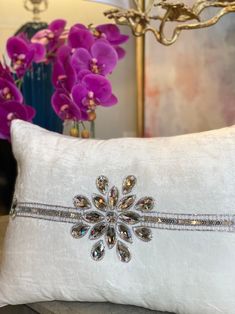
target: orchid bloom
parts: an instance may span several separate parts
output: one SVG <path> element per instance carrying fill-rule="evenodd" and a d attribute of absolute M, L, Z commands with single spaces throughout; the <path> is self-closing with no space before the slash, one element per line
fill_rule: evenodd
<path fill-rule="evenodd" d="M 7 42 L 7 52 L 12 62 L 13 69 L 16 73 L 19 78 L 22 78 L 27 70 L 30 68 L 33 62 L 40 62 L 44 60 L 45 54 L 45 50 L 43 46 L 41 44 L 37 43 L 33 44 L 29 42 L 22 36 L 14 36 L 10 38 L 9 38 Z"/>
<path fill-rule="evenodd" d="M 91 47 L 90 52 L 83 48 L 78 48 L 74 53 L 71 59 L 71 62 L 75 69 L 78 74 L 82 70 L 88 70 L 95 74 L 106 75 L 112 72 L 117 64 L 118 58 L 117 54 L 114 48 L 110 44 L 103 40 L 97 40 Z"/>
<path fill-rule="evenodd" d="M 118 46 L 128 41 L 129 37 L 128 35 L 122 34 L 120 33 L 120 29 L 114 24 L 103 24 L 96 27 L 93 32 L 94 36 L 98 38 L 103 38 L 107 40 L 115 49 L 118 55 L 119 60 L 120 59 L 124 58 L 125 54 L 125 50 L 122 47 Z"/>
<path fill-rule="evenodd" d="M 59 88 L 63 88 L 68 91 L 70 92 L 72 88 L 76 81 L 76 73 L 71 63 L 71 56 L 70 58 L 71 52 L 71 47 L 65 45 L 61 47 L 60 48 L 57 53 L 57 57 L 53 67 L 52 78 L 52 80 L 54 87 Z"/>
<path fill-rule="evenodd" d="M 95 39 L 93 35 L 88 28 L 87 28 L 82 24 L 75 24 L 70 30 L 68 36 L 68 45 L 72 48 L 74 49 L 79 48 L 83 48 L 89 50 L 95 41 Z"/>
<path fill-rule="evenodd" d="M 15 101 L 21 103 L 23 102 L 23 97 L 21 93 L 17 87 L 16 88 L 15 84 L 8 80 L 0 77 L 0 104 L 6 101 Z"/>
<path fill-rule="evenodd" d="M 0 61 L 0 78 L 7 79 L 5 80 L 9 81 L 14 84 L 14 80 L 9 67 L 8 67 L 4 61 L 3 65 Z"/>
<path fill-rule="evenodd" d="M 15 101 L 5 101 L 7 102 L 0 103 L 0 138 L 3 139 L 10 139 L 10 127 L 12 120 L 16 119 L 20 119 L 26 121 L 32 122 L 32 120 L 35 115 L 35 110 L 31 107 L 20 103 Z"/>
<path fill-rule="evenodd" d="M 57 115 L 63 120 L 86 120 L 87 116 L 85 116 L 85 113 L 82 113 L 79 107 L 74 103 L 69 94 L 66 94 L 64 90 L 60 89 L 59 89 L 53 94 L 52 99 L 52 106 Z"/>
<path fill-rule="evenodd" d="M 91 112 L 95 110 L 97 106 L 104 106 L 106 107 L 114 105 L 117 103 L 117 98 L 112 93 L 112 88 L 110 83 L 105 77 L 98 75 L 92 74 L 84 76 L 80 83 L 76 84 L 73 88 L 71 92 L 73 100 L 81 110 L 83 112 L 87 112 L 87 113 Z"/>
<path fill-rule="evenodd" d="M 47 29 L 44 29 L 38 32 L 32 37 L 31 42 L 34 43 L 39 43 L 46 47 L 47 51 L 47 57 L 48 59 L 53 58 L 57 50 L 65 43 L 67 36 L 67 31 L 65 30 L 66 22 L 65 20 L 61 19 L 57 19 L 50 23 Z"/>

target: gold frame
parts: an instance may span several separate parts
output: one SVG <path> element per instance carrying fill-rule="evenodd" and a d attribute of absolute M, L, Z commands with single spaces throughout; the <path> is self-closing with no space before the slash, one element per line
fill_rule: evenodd
<path fill-rule="evenodd" d="M 137 111 L 136 132 L 138 137 L 142 137 L 144 136 L 145 124 L 145 35 L 140 36 L 142 37 L 136 37 L 136 75 L 137 79 L 136 83 L 137 93 Z M 145 0 L 140 0 L 141 8 L 143 11 L 145 8 Z M 141 24 L 138 28 L 142 28 Z"/>

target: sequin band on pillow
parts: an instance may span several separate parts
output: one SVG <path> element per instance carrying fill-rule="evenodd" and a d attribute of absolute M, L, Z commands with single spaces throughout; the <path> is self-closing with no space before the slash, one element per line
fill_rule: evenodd
<path fill-rule="evenodd" d="M 103 176 L 99 176 L 96 181 L 96 186 L 100 194 L 92 194 L 91 202 L 87 196 L 81 195 L 76 195 L 73 200 L 74 207 L 65 207 L 53 205 L 34 203 L 13 202 L 11 213 L 11 217 L 26 217 L 69 223 L 73 224 L 71 228 L 71 234 L 73 238 L 78 239 L 83 238 L 89 232 L 89 240 L 99 240 L 93 246 L 91 250 L 91 256 L 96 261 L 101 260 L 105 254 L 105 246 L 111 249 L 116 246 L 117 255 L 122 262 L 129 262 L 131 258 L 131 253 L 126 243 L 132 244 L 134 236 L 145 242 L 152 241 L 152 228 L 173 230 L 204 231 L 212 231 L 235 232 L 235 215 L 205 215 L 165 213 L 154 211 L 155 205 L 155 201 L 151 196 L 142 197 L 136 201 L 137 197 L 132 191 L 137 181 L 134 175 L 129 175 L 123 180 L 122 189 L 122 196 L 119 197 L 120 193 L 118 187 L 112 186 L 109 190 L 109 182 L 107 177 Z"/>

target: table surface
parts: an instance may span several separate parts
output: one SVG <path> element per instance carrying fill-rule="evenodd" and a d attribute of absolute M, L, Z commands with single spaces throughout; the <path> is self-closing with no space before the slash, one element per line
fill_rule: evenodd
<path fill-rule="evenodd" d="M 0 313 L 13 314 L 15 313 L 20 314 L 29 313 L 52 314 L 125 314 L 168 314 L 163 312 L 153 311 L 138 307 L 125 305 L 121 305 L 108 303 L 96 303 L 70 302 L 54 301 L 52 302 L 45 302 L 30 304 L 23 306 L 18 307 L 10 306 L 0 309 Z M 0 261 L 4 236 L 9 218 L 8 216 L 0 216 Z M 27 309 L 31 309 L 33 311 L 28 313 Z"/>

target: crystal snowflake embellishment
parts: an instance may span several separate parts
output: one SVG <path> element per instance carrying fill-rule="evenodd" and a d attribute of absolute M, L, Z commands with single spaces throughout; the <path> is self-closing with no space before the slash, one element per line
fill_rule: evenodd
<path fill-rule="evenodd" d="M 91 202 L 86 196 L 80 195 L 75 196 L 73 200 L 75 208 L 81 212 L 81 220 L 71 228 L 71 233 L 74 238 L 79 239 L 83 237 L 89 232 L 89 240 L 99 240 L 93 246 L 91 252 L 92 258 L 96 261 L 102 260 L 105 254 L 105 248 L 111 249 L 116 247 L 117 257 L 123 262 L 129 262 L 131 259 L 131 254 L 127 244 L 133 243 L 133 234 L 142 241 L 149 242 L 152 238 L 152 231 L 148 228 L 139 226 L 142 220 L 142 213 L 151 211 L 154 206 L 154 199 L 151 197 L 143 197 L 136 202 L 136 195 L 132 193 L 137 181 L 135 176 L 131 175 L 127 176 L 123 181 L 122 186 L 122 196 L 116 186 L 109 187 L 109 179 L 105 176 L 101 175 L 96 179 L 96 184 L 99 194 L 93 194 Z"/>

